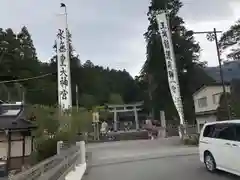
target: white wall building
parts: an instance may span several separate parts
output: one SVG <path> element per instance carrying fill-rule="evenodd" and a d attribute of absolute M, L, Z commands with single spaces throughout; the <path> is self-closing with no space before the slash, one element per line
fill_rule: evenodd
<path fill-rule="evenodd" d="M 193 96 L 194 103 L 195 109 L 196 119 L 198 127 L 198 131 L 199 133 L 201 129 L 206 122 L 211 122 L 216 121 L 216 111 L 218 107 L 220 98 L 223 91 L 222 85 L 218 84 L 216 84 L 212 85 L 204 86 L 194 93 Z M 230 86 L 225 84 L 226 92 L 230 92 Z"/>

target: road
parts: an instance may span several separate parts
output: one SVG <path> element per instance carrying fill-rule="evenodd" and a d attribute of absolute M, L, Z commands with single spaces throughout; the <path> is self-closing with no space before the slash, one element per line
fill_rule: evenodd
<path fill-rule="evenodd" d="M 178 138 L 171 138 L 167 139 L 163 139 L 150 141 L 150 140 L 135 141 L 117 142 L 88 145 L 88 151 L 92 153 L 91 167 L 86 175 L 84 180 L 161 180 L 203 180 L 201 179 L 210 180 L 234 180 L 240 178 L 221 172 L 216 174 L 212 174 L 206 171 L 203 165 L 199 162 L 198 151 L 197 147 L 188 147 L 181 145 Z"/>
<path fill-rule="evenodd" d="M 125 163 L 119 163 L 94 167 L 90 169 L 89 174 L 86 178 L 86 180 L 180 180 L 178 179 L 185 180 L 204 180 L 202 179 L 209 180 L 235 180 L 240 179 L 232 175 L 225 173 L 221 172 L 215 173 L 217 174 L 212 174 L 206 171 L 204 166 L 200 163 L 197 155 L 191 155 L 189 156 L 179 156 L 163 158 L 146 160 L 129 162 Z"/>

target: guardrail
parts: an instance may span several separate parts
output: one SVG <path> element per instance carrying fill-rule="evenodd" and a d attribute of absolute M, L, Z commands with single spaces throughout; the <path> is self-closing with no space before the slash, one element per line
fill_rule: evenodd
<path fill-rule="evenodd" d="M 56 180 L 63 179 L 66 174 L 73 168 L 74 168 L 76 164 L 80 164 L 83 161 L 85 161 L 85 146 L 84 142 L 79 142 L 81 143 L 78 143 L 74 146 L 67 149 L 62 150 L 61 153 L 54 156 L 36 165 L 29 169 L 14 176 L 8 179 L 13 180 Z M 80 147 L 84 145 L 84 148 Z"/>

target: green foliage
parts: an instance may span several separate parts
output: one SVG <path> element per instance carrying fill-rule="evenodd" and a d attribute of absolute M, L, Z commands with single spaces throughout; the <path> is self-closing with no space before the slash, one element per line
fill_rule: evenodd
<path fill-rule="evenodd" d="M 110 94 L 109 100 L 108 103 L 111 104 L 120 104 L 118 105 L 124 104 L 123 100 L 120 94 Z"/>
<path fill-rule="evenodd" d="M 78 111 L 75 107 L 72 111 L 71 116 L 71 132 L 75 133 L 73 134 L 78 134 L 82 132 L 89 132 L 90 129 L 92 124 L 92 112 L 88 111 L 84 109 L 79 109 Z"/>
<path fill-rule="evenodd" d="M 63 132 L 58 132 L 57 135 L 52 138 L 46 138 L 48 139 L 40 138 L 35 141 L 35 146 L 36 150 L 33 154 L 33 163 L 37 163 L 55 155 L 56 155 L 57 151 L 57 143 L 58 141 L 62 141 L 66 142 L 70 140 L 70 138 L 69 133 Z"/>
<path fill-rule="evenodd" d="M 36 149 L 33 155 L 34 161 L 39 161 L 49 157 L 56 154 L 56 149 L 57 141 L 66 141 L 70 143 L 76 140 L 79 133 L 88 132 L 91 127 L 92 117 L 92 113 L 82 108 L 78 110 L 74 107 L 69 114 L 60 114 L 57 107 L 49 106 L 36 105 L 34 106 L 27 106 L 25 109 L 27 119 L 32 120 L 38 127 L 34 133 L 35 139 L 35 147 Z"/>
<path fill-rule="evenodd" d="M 227 102 L 229 106 L 230 113 L 233 114 L 233 104 L 230 93 L 226 93 L 226 98 L 224 94 L 223 94 L 220 96 L 219 105 L 217 109 L 217 119 L 218 121 L 227 120 L 229 119 L 228 110 L 228 108 L 226 103 L 226 99 L 227 97 Z"/>
<path fill-rule="evenodd" d="M 8 89 L 6 85 L 4 84 L 0 84 L 0 99 L 4 101 L 7 101 L 8 99 Z"/>
<path fill-rule="evenodd" d="M 100 121 L 104 121 L 108 120 L 109 117 L 111 117 L 112 113 L 106 110 L 102 110 L 100 112 L 99 111 Z"/>
<path fill-rule="evenodd" d="M 199 134 L 191 134 L 183 137 L 183 141 L 184 145 L 198 145 L 199 143 Z"/>
<path fill-rule="evenodd" d="M 80 105 L 81 105 L 86 108 L 88 109 L 92 109 L 96 104 L 97 106 L 96 101 L 96 100 L 94 96 L 89 94 L 82 94 L 82 96 L 80 98 Z"/>
<path fill-rule="evenodd" d="M 240 20 L 238 20 L 235 24 L 230 27 L 230 29 L 223 33 L 223 34 L 220 40 L 219 45 L 222 51 L 228 49 L 228 52 L 227 56 L 229 59 L 238 60 L 240 59 L 240 50 L 239 46 L 240 38 Z M 229 54 L 229 50 L 230 48 L 230 52 Z"/>
<path fill-rule="evenodd" d="M 59 126 L 58 113 L 55 107 L 37 105 L 33 106 L 27 106 L 26 109 L 27 118 L 30 119 L 34 116 L 36 117 L 34 122 L 37 126 L 38 128 L 35 133 L 36 133 L 36 137 L 42 137 L 46 135 L 55 135 L 58 130 Z"/>
<path fill-rule="evenodd" d="M 230 93 L 226 93 L 231 117 L 229 118 L 234 119 L 239 119 L 240 117 L 240 97 L 239 93 L 240 87 L 240 80 L 233 80 L 231 84 L 231 95 Z M 224 94 L 222 94 L 219 101 L 219 105 L 217 109 L 217 120 L 220 121 L 224 120 L 228 120 L 229 116 L 228 117 L 228 112 L 225 100 L 225 98 Z"/>

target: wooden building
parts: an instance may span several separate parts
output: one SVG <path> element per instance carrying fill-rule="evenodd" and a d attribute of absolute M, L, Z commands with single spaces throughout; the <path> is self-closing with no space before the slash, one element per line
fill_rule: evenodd
<path fill-rule="evenodd" d="M 33 150 L 33 140 L 32 131 L 37 127 L 29 121 L 25 119 L 24 112 L 24 106 L 22 103 L 10 104 L 1 103 L 0 106 L 0 164 L 2 164 L 1 170 L 3 174 L 4 165 L 6 173 L 10 170 L 20 170 L 23 165 L 28 165 L 30 162 L 30 156 Z"/>

